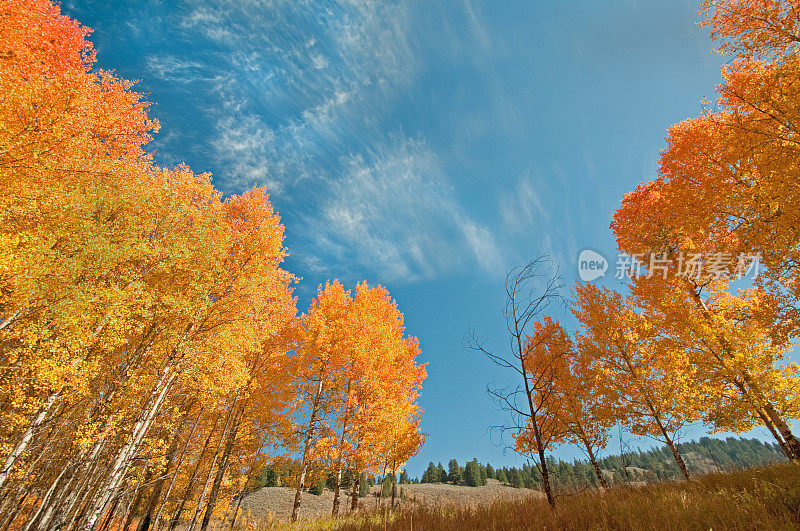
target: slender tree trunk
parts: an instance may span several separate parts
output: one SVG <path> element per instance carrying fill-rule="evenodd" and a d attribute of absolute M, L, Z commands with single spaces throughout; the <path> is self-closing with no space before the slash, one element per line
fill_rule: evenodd
<path fill-rule="evenodd" d="M 116 493 L 145 435 L 149 429 L 177 374 L 168 364 L 162 371 L 158 381 L 151 392 L 145 411 L 139 418 L 125 444 L 118 455 L 112 466 L 107 479 L 101 487 L 99 498 L 95 501 L 94 508 L 83 527 L 84 531 L 90 531 L 94 529 L 109 503 Z"/>
<path fill-rule="evenodd" d="M 545 458 L 544 450 L 539 429 L 535 416 L 532 419 L 532 423 L 534 430 L 535 439 L 537 444 L 537 450 L 541 466 L 542 480 L 543 488 L 546 494 L 547 500 L 551 507 L 555 507 L 555 500 L 550 483 L 549 476 L 549 472 Z"/>
<path fill-rule="evenodd" d="M 354 512 L 357 508 L 359 488 L 360 486 L 360 475 L 354 467 L 354 476 L 352 488 L 351 493 L 351 505 L 350 510 Z"/>
<path fill-rule="evenodd" d="M 68 511 L 63 514 L 69 518 L 68 529 L 76 529 L 78 525 L 83 519 L 87 511 L 91 510 L 91 504 L 92 496 L 97 494 L 104 478 L 101 472 L 102 466 L 100 456 L 95 452 L 95 456 L 85 474 L 85 478 L 79 489 L 76 492 L 74 497 L 68 506 Z M 96 444 L 97 451 L 105 446 L 106 439 Z"/>
<path fill-rule="evenodd" d="M 6 498 L 0 507 L 0 529 L 4 529 L 11 513 L 15 508 L 19 506 L 28 495 L 28 489 L 26 489 L 24 485 L 20 485 L 13 494 L 11 492 L 7 493 Z"/>
<path fill-rule="evenodd" d="M 519 355 L 525 387 L 526 395 L 531 415 L 531 423 L 533 428 L 535 441 L 536 442 L 542 476 L 542 484 L 547 500 L 551 507 L 555 507 L 555 501 L 549 479 L 549 474 L 538 424 L 536 417 L 537 413 L 536 409 L 533 404 L 530 387 L 527 376 L 527 372 L 524 361 L 524 357 L 520 337 L 517 336 L 519 351 Z"/>
<path fill-rule="evenodd" d="M 382 509 L 382 500 L 383 490 L 386 479 L 386 470 L 388 466 L 388 463 L 385 463 L 383 467 L 381 480 L 380 485 L 379 494 L 376 501 L 376 511 L 380 506 Z"/>
<path fill-rule="evenodd" d="M 339 447 L 336 464 L 336 479 L 335 483 L 333 504 L 332 511 L 332 516 L 337 516 L 339 512 L 340 502 L 340 490 L 342 475 L 343 458 L 345 439 L 350 416 L 348 404 L 339 443 Z M 348 394 L 349 392 L 349 382 L 348 384 Z"/>
<path fill-rule="evenodd" d="M 167 460 L 163 471 L 157 479 L 150 495 L 143 515 L 137 526 L 137 531 L 145 531 L 149 529 L 152 516 L 161 494 L 167 475 L 175 460 L 181 429 L 188 416 L 188 412 L 185 412 L 181 419 L 178 423 L 172 435 L 172 440 L 169 448 L 166 454 Z M 187 407 L 191 409 L 191 404 Z M 122 530 L 127 531 L 127 529 Z"/>
<path fill-rule="evenodd" d="M 739 391 L 743 398 L 745 398 L 775 439 L 786 456 L 790 461 L 794 459 L 792 452 L 784 439 L 778 432 L 774 424 L 760 405 L 758 405 L 758 401 L 752 397 L 750 392 L 741 380 L 737 377 L 733 375 L 732 380 L 734 385 Z M 717 355 L 717 358 L 729 374 L 731 370 Z"/>
<path fill-rule="evenodd" d="M 617 345 L 617 349 L 623 358 L 635 383 L 634 385 L 644 401 L 649 411 L 651 416 L 662 434 L 667 445 L 670 449 L 678 465 L 683 476 L 688 480 L 689 476 L 688 471 L 683 460 L 674 444 L 661 420 L 661 416 L 654 406 L 651 395 L 643 385 L 638 377 L 638 373 L 633 365 L 627 352 L 621 346 Z"/>
<path fill-rule="evenodd" d="M 779 433 L 770 419 L 761 408 L 756 408 L 757 413 L 763 422 L 777 442 L 785 455 L 791 462 L 794 458 L 791 450 Z"/>
<path fill-rule="evenodd" d="M 393 472 L 391 482 L 392 480 L 391 493 L 391 507 L 393 511 L 395 507 L 396 494 L 397 480 L 396 473 L 394 473 Z"/>
<path fill-rule="evenodd" d="M 109 509 L 106 511 L 105 516 L 101 521 L 99 528 L 100 531 L 106 531 L 111 522 L 113 521 L 115 513 L 119 504 L 121 500 L 121 496 L 116 496 L 113 500 Z"/>
<path fill-rule="evenodd" d="M 213 483 L 204 517 L 201 526 L 201 531 L 205 531 L 209 524 L 215 506 L 231 452 L 233 448 L 238 431 L 239 423 L 244 407 L 240 407 L 238 412 L 235 413 L 234 419 L 231 427 L 229 431 L 227 442 Z"/>
<path fill-rule="evenodd" d="M 143 492 L 141 489 L 142 485 L 147 485 L 152 478 L 153 472 L 149 467 L 147 463 L 145 463 L 144 468 L 130 499 L 125 512 L 125 520 L 121 531 L 128 531 L 129 528 L 140 505 Z M 122 496 L 120 495 L 118 495 L 118 499 Z"/>
<path fill-rule="evenodd" d="M 301 462 L 301 467 L 291 517 L 291 522 L 296 522 L 298 517 L 299 511 L 301 504 L 301 496 L 304 485 L 307 468 L 307 459 L 312 439 L 319 407 L 319 403 L 323 389 L 323 380 L 321 375 L 320 379 L 312 406 L 312 410 L 306 434 Z"/>
<path fill-rule="evenodd" d="M 233 530 L 235 526 L 237 518 L 238 518 L 239 512 L 244 495 L 240 492 L 237 497 L 237 501 L 233 513 L 230 524 L 230 529 Z"/>
<path fill-rule="evenodd" d="M 206 450 L 213 436 L 218 421 L 218 417 L 214 422 L 207 438 L 199 455 L 192 474 L 187 483 L 185 491 L 180 503 L 175 512 L 173 517 L 170 522 L 169 530 L 172 531 L 177 527 L 180 517 L 183 512 L 186 503 L 190 495 Z"/>
<path fill-rule="evenodd" d="M 780 415 L 771 402 L 763 398 L 763 408 L 769 418 L 780 433 L 792 455 L 794 461 L 800 460 L 800 442 L 793 434 L 788 425 Z M 750 387 L 756 391 L 757 396 L 763 397 L 756 383 L 751 381 Z"/>
<path fill-rule="evenodd" d="M 50 410 L 60 394 L 60 390 L 50 394 L 43 405 L 39 410 L 34 418 L 28 425 L 26 429 L 15 446 L 7 457 L 3 465 L 0 469 L 0 490 L 4 486 L 14 467 L 33 439 L 35 433 L 45 420 Z"/>
<path fill-rule="evenodd" d="M 516 302 L 512 300 L 512 316 L 514 324 L 514 335 L 517 345 L 517 359 L 519 360 L 525 388 L 527 401 L 529 406 L 531 423 L 533 428 L 535 440 L 539 457 L 543 488 L 548 502 L 551 507 L 555 507 L 555 499 L 553 495 L 549 479 L 549 475 L 546 462 L 539 428 L 536 417 L 537 409 L 534 405 L 529 382 L 522 343 L 522 332 L 519 328 L 519 322 L 517 314 Z"/>
<path fill-rule="evenodd" d="M 68 469 L 68 467 L 64 466 L 59 474 L 51 484 L 48 490 L 42 500 L 36 512 L 29 520 L 25 528 L 25 531 L 29 531 L 36 528 L 37 522 L 45 509 L 49 506 L 49 502 L 57 486 Z"/>
<path fill-rule="evenodd" d="M 588 456 L 598 479 L 603 489 L 607 489 L 608 485 L 606 479 L 605 479 L 599 466 L 593 451 L 592 447 L 585 435 L 581 435 L 581 439 L 587 451 Z M 583 429 L 579 428 L 582 433 L 583 433 Z"/>
<path fill-rule="evenodd" d="M 213 456 L 206 479 L 199 497 L 195 512 L 188 528 L 189 531 L 193 531 L 197 523 L 198 518 L 204 504 L 213 473 L 222 447 L 222 444 L 229 429 L 234 412 L 236 402 L 236 398 L 234 398 L 233 404 L 230 406 L 226 421 L 222 431 Z"/>
<path fill-rule="evenodd" d="M 30 495 L 30 491 L 26 491 L 18 503 L 16 503 L 9 515 L 6 518 L 6 522 L 4 522 L 4 526 L 8 529 L 12 527 L 12 525 L 16 519 L 19 514 L 23 509 Z"/>
<path fill-rule="evenodd" d="M 101 465 L 100 454 L 107 445 L 108 439 L 103 438 L 96 441 L 85 464 L 78 462 L 84 470 L 82 477 L 77 474 L 73 477 L 78 480 L 77 489 L 65 489 L 65 496 L 55 501 L 56 511 L 51 517 L 54 522 L 53 527 L 60 527 L 63 519 L 68 521 L 67 527 L 71 529 L 78 521 L 84 509 L 84 503 L 94 489 L 95 485 L 102 479 L 102 474 L 97 472 Z M 42 527 L 48 527 L 52 524 L 48 523 Z"/>
<path fill-rule="evenodd" d="M 678 451 L 674 443 L 668 434 L 665 428 L 658 417 L 657 415 L 655 418 L 658 426 L 665 440 L 667 445 L 671 451 L 679 467 L 681 472 L 685 479 L 690 479 L 689 473 L 685 464 L 682 457 Z"/>
<path fill-rule="evenodd" d="M 175 470 L 170 481 L 168 488 L 160 505 L 158 511 L 154 520 L 150 521 L 151 510 L 149 509 L 145 518 L 137 531 L 148 531 L 152 523 L 157 526 L 164 508 L 168 500 L 190 443 L 200 419 L 205 409 L 205 405 L 200 410 L 196 419 L 188 435 L 178 460 L 175 466 Z M 154 500 L 157 502 L 157 498 Z"/>

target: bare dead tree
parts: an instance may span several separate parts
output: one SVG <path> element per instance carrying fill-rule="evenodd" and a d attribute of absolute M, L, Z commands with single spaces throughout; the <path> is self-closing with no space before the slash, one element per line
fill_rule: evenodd
<path fill-rule="evenodd" d="M 563 284 L 554 261 L 547 255 L 541 254 L 526 265 L 516 267 L 507 273 L 505 284 L 506 298 L 504 310 L 509 342 L 508 351 L 501 353 L 488 349 L 474 330 L 470 330 L 464 340 L 464 348 L 481 353 L 498 366 L 512 371 L 523 383 L 504 387 L 487 386 L 488 393 L 510 417 L 509 422 L 499 428 L 502 432 L 511 431 L 518 433 L 531 429 L 533 433 L 537 467 L 541 473 L 543 489 L 551 506 L 555 503 L 544 453 L 551 443 L 550 438 L 554 432 L 550 424 L 554 420 L 546 414 L 548 404 L 553 395 L 553 369 L 546 364 L 531 368 L 526 361 L 526 348 L 537 347 L 529 342 L 544 343 L 548 337 L 533 337 L 534 324 L 557 306 L 563 310 L 564 300 L 561 294 Z"/>

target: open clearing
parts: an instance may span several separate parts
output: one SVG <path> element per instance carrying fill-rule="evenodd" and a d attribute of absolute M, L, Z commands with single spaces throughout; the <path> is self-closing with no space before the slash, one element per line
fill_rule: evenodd
<path fill-rule="evenodd" d="M 422 484 L 402 485 L 404 499 L 397 501 L 401 506 L 418 505 L 437 505 L 480 506 L 489 504 L 497 500 L 522 500 L 534 496 L 542 496 L 540 492 L 528 489 L 518 489 L 503 485 L 496 480 L 489 479 L 487 485 L 480 487 L 459 486 L 448 484 Z M 251 519 L 266 521 L 275 521 L 288 520 L 290 516 L 295 490 L 287 487 L 269 487 L 258 490 L 246 497 L 242 504 L 242 514 Z M 318 496 L 303 492 L 301 511 L 301 517 L 319 518 L 329 516 L 331 512 L 334 494 L 326 489 L 323 494 Z M 373 487 L 369 495 L 359 499 L 359 507 L 361 511 L 375 510 L 376 506 L 378 487 Z M 342 503 L 340 514 L 344 514 L 349 507 L 349 495 Z"/>

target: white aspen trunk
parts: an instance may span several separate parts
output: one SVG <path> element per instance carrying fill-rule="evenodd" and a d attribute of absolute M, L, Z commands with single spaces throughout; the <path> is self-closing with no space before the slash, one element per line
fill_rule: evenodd
<path fill-rule="evenodd" d="M 169 523 L 169 530 L 172 531 L 177 527 L 179 519 L 182 513 L 194 486 L 194 482 L 198 474 L 201 463 L 206 450 L 211 440 L 219 418 L 216 416 L 214 422 L 196 461 L 192 474 L 188 481 L 182 498 L 172 518 Z"/>
<path fill-rule="evenodd" d="M 60 394 L 60 390 L 50 394 L 42 407 L 39 411 L 34 419 L 28 426 L 19 441 L 11 452 L 7 457 L 0 471 L 0 490 L 4 486 L 14 467 L 17 462 L 29 445 L 36 431 L 44 421 L 53 405 Z"/>
<path fill-rule="evenodd" d="M 97 456 L 106 444 L 106 439 L 97 440 L 85 465 L 82 461 L 83 451 L 79 458 L 78 463 L 72 477 L 60 496 L 54 501 L 53 505 L 57 510 L 46 515 L 40 526 L 41 528 L 60 527 L 60 520 L 65 519 L 70 517 L 78 504 L 83 499 L 82 495 L 87 488 L 91 486 L 91 481 L 93 474 L 98 462 Z M 67 527 L 71 528 L 75 520 L 74 515 Z M 83 467 L 87 469 L 81 478 L 79 473 Z M 72 488 L 73 484 L 77 484 L 77 488 Z M 51 525 L 51 521 L 55 521 L 55 524 Z"/>
<path fill-rule="evenodd" d="M 29 445 L 36 431 L 44 421 L 52 407 L 63 391 L 63 386 L 56 391 L 51 392 L 34 420 L 29 424 L 20 440 L 6 459 L 0 471 L 0 489 L 2 489 L 17 462 Z M 15 314 L 11 316 L 2 323 L 0 330 L 10 324 L 19 314 L 19 309 Z M 74 358 L 70 363 L 70 367 L 74 368 L 79 362 L 81 358 Z M 99 334 L 104 326 L 103 322 L 94 333 L 94 338 Z"/>
<path fill-rule="evenodd" d="M 214 470 L 225 436 L 228 431 L 235 407 L 236 399 L 235 398 L 227 416 L 226 423 L 220 436 L 209 470 L 206 480 L 197 503 L 196 509 L 187 531 L 193 531 L 197 523 L 197 520 L 205 500 Z"/>
<path fill-rule="evenodd" d="M 155 385 L 148 401 L 151 405 L 146 409 L 146 413 L 140 416 L 125 444 L 112 465 L 104 485 L 100 487 L 99 496 L 89 517 L 82 528 L 86 531 L 94 530 L 100 518 L 115 495 L 146 433 L 149 429 L 176 375 L 169 365 L 162 370 L 159 380 Z"/>
<path fill-rule="evenodd" d="M 241 416 L 244 412 L 245 407 L 242 407 L 239 412 L 235 413 L 233 422 L 228 434 L 225 448 L 222 455 L 222 459 L 219 465 L 210 493 L 204 517 L 201 524 L 201 531 L 205 531 L 208 527 L 215 506 L 218 498 L 219 492 L 225 472 L 237 435 Z"/>
<path fill-rule="evenodd" d="M 344 445 L 350 418 L 349 403 L 346 408 L 346 412 L 339 443 L 339 447 L 336 464 L 336 478 L 332 511 L 332 516 L 338 516 L 340 505 L 340 494 L 342 474 Z"/>
<path fill-rule="evenodd" d="M 355 511 L 357 508 L 357 504 L 360 480 L 360 474 L 357 468 L 358 467 L 354 467 L 354 478 L 351 493 L 351 504 L 350 511 Z"/>
<path fill-rule="evenodd" d="M 297 520 L 301 503 L 301 497 L 307 470 L 307 459 L 311 441 L 313 437 L 314 425 L 319 407 L 319 403 L 323 389 L 323 380 L 321 375 L 320 380 L 316 391 L 311 414 L 304 444 L 304 448 L 301 461 L 301 468 L 291 516 L 291 523 Z"/>
<path fill-rule="evenodd" d="M 43 511 L 48 505 L 50 498 L 54 492 L 56 487 L 69 467 L 64 466 L 57 477 L 52 483 L 42 500 L 36 512 L 29 520 L 24 530 L 25 531 L 29 531 L 35 527 L 36 523 Z"/>
<path fill-rule="evenodd" d="M 170 483 L 157 513 L 152 523 L 153 527 L 157 528 L 164 508 L 173 488 L 175 482 L 179 471 L 196 428 L 205 408 L 205 406 L 201 408 L 201 409 L 190 431 L 183 448 L 180 456 L 176 464 L 175 472 L 173 474 Z M 146 529 L 142 531 L 147 531 Z"/>
<path fill-rule="evenodd" d="M 0 322 L 0 330 L 4 329 L 5 328 L 9 325 L 20 315 L 22 310 L 20 309 L 13 314 Z"/>

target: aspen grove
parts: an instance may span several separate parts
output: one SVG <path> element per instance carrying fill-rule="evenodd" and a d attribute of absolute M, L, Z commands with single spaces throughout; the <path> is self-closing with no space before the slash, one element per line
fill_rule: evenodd
<path fill-rule="evenodd" d="M 295 275 L 284 269 L 284 227 L 262 186 L 226 198 L 209 176 L 183 166 L 160 168 L 144 147 L 160 127 L 131 83 L 97 67 L 88 29 L 64 15 L 51 0 L 0 0 L 0 399 L 0 529 L 206 529 L 214 525 L 235 526 L 242 499 L 266 464 L 292 489 L 291 521 L 301 518 L 309 489 L 325 477 L 333 494 L 331 515 L 357 511 L 366 476 L 396 477 L 422 445 L 420 394 L 426 375 L 418 339 L 407 334 L 402 313 L 386 288 L 361 282 L 349 289 L 336 279 L 320 285 L 306 312 L 298 316 Z M 512 417 L 513 448 L 534 460 L 552 515 L 560 492 L 548 472 L 549 452 L 566 443 L 583 450 L 600 489 L 610 487 L 600 456 L 616 426 L 662 443 L 686 480 L 693 473 L 676 441 L 676 432 L 695 422 L 711 431 L 741 432 L 764 426 L 789 461 L 800 464 L 800 443 L 790 423 L 800 416 L 800 366 L 790 361 L 800 330 L 800 9 L 791 0 L 704 0 L 699 13 L 726 56 L 716 102 L 705 102 L 706 112 L 670 127 L 656 177 L 625 195 L 610 224 L 620 252 L 639 259 L 617 290 L 579 280 L 566 298 L 554 263 L 545 255 L 509 272 L 505 286 L 509 350 L 493 352 L 472 332 L 464 342 L 516 378 L 513 386 L 488 391 Z M 757 256 L 761 274 L 745 281 L 745 257 Z M 577 324 L 572 331 L 552 316 L 563 307 Z"/>
<path fill-rule="evenodd" d="M 633 260 L 623 277 L 624 292 L 578 280 L 565 304 L 578 323 L 573 333 L 546 314 L 561 280 L 545 255 L 508 274 L 506 286 L 511 352 L 507 357 L 488 350 L 472 334 L 466 345 L 516 373 L 520 383 L 516 391 L 489 390 L 513 420 L 500 428 L 513 432 L 516 451 L 535 460 L 549 504 L 556 504 L 544 453 L 566 442 L 579 446 L 593 467 L 602 488 L 608 486 L 597 463 L 597 451 L 606 446 L 612 429 L 619 424 L 630 433 L 660 441 L 670 451 L 684 479 L 691 475 L 675 440 L 677 431 L 690 423 L 701 422 L 710 431 L 742 432 L 764 426 L 790 462 L 800 462 L 800 443 L 789 422 L 800 416 L 800 367 L 789 358 L 800 332 L 800 178 L 800 6 L 788 0 L 709 0 L 701 3 L 703 21 L 719 44 L 717 51 L 732 58 L 722 69 L 723 83 L 716 88 L 720 98 L 701 115 L 670 127 L 657 178 L 625 195 L 610 224 L 620 252 Z M 753 264 L 752 256 L 761 273 L 748 281 L 740 280 Z"/>
<path fill-rule="evenodd" d="M 359 284 L 353 296 L 336 281 L 323 286 L 307 314 L 298 318 L 293 287 L 298 279 L 282 268 L 284 229 L 263 187 L 224 199 L 207 174 L 196 175 L 186 166 L 159 168 L 143 148 L 160 125 L 147 115 L 148 105 L 128 81 L 94 67 L 95 56 L 85 27 L 61 14 L 58 6 L 46 0 L 1 0 L 0 5 L 0 247 L 0 529 L 174 528 L 179 524 L 201 529 L 224 518 L 235 519 L 236 503 L 251 477 L 274 455 L 298 455 L 340 475 L 345 467 L 365 473 L 400 469 L 422 444 L 418 398 L 425 375 L 417 340 L 404 334 L 403 317 L 386 289 Z M 304 472 L 300 472 L 295 514 L 300 510 Z"/>

